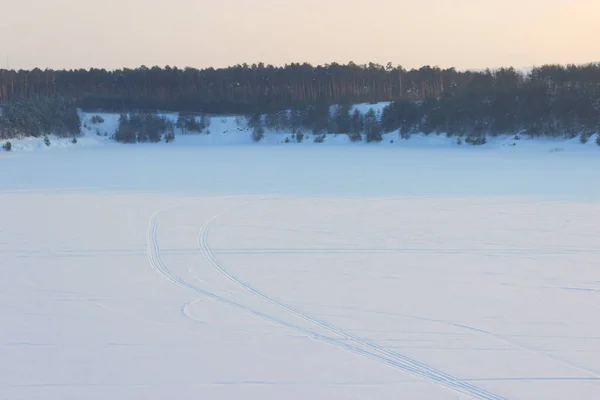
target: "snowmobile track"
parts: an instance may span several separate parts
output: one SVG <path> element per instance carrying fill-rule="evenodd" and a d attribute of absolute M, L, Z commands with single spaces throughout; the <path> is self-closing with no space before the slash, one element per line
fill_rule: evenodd
<path fill-rule="evenodd" d="M 416 360 L 380 346 L 373 342 L 343 330 L 319 319 L 306 314 L 266 294 L 234 275 L 221 264 L 212 252 L 208 243 L 208 235 L 213 222 L 226 212 L 223 212 L 214 216 L 203 225 L 198 236 L 198 242 L 201 251 L 206 260 L 224 276 L 232 282 L 256 296 L 265 300 L 300 318 L 352 342 L 356 345 L 352 351 L 362 354 L 386 364 L 434 382 L 447 388 L 470 396 L 477 399 L 492 400 L 505 400 L 505 398 L 463 381 Z M 345 343 L 335 340 L 335 344 L 339 346 L 349 346 Z M 313 332 L 313 336 L 319 334 Z"/>

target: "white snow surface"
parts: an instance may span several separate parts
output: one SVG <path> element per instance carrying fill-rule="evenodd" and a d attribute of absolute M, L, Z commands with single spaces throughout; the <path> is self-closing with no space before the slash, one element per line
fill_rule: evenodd
<path fill-rule="evenodd" d="M 40 139 L 14 141 L 15 152 L 0 154 L 0 318 L 0 399 L 494 399 L 591 399 L 600 398 L 600 276 L 600 186 L 596 185 L 600 151 L 593 138 L 585 146 L 574 140 L 522 139 L 514 147 L 509 137 L 495 138 L 483 147 L 457 145 L 445 136 L 415 136 L 406 141 L 391 133 L 381 144 L 349 144 L 343 135 L 328 137 L 325 143 L 281 143 L 288 134 L 271 132 L 261 144 L 250 143 L 249 132 L 236 126 L 234 117 L 213 117 L 209 135 L 178 135 L 174 143 L 121 145 L 89 131 L 76 145 L 52 137 L 52 147 L 39 146 Z M 107 114 L 101 132 L 114 130 L 118 116 Z"/>

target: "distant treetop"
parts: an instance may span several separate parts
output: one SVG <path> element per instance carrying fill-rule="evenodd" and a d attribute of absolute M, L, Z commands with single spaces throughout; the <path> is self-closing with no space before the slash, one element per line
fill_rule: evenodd
<path fill-rule="evenodd" d="M 534 83 L 542 85 L 551 91 L 561 85 L 573 85 L 585 87 L 600 85 L 600 64 L 578 65 L 550 65 L 534 68 L 526 74 L 511 68 L 481 71 L 458 71 L 453 68 L 443 69 L 430 66 L 409 70 L 389 63 L 385 66 L 372 63 L 360 65 L 352 63 L 344 64 L 334 63 L 316 66 L 305 63 L 295 63 L 279 67 L 259 63 L 251 65 L 243 64 L 220 69 L 208 68 L 204 69 L 168 67 L 141 67 L 134 69 L 121 69 L 109 71 L 103 69 L 53 70 L 0 70 L 0 102 L 32 98 L 46 98 L 58 95 L 76 100 L 78 105 L 85 109 L 101 109 L 109 111 L 119 111 L 135 109 L 150 110 L 197 111 L 211 113 L 249 113 L 259 111 L 273 111 L 318 103 L 343 104 L 380 101 L 405 100 L 417 101 L 448 96 L 469 86 L 478 86 L 483 90 L 491 84 L 497 87 Z"/>

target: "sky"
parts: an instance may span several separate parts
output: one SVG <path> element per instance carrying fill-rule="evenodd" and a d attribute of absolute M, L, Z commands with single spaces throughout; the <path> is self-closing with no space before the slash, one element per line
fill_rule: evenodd
<path fill-rule="evenodd" d="M 36 68 L 134 68 L 138 66 L 221 67 L 244 63 L 284 64 L 294 62 L 307 62 L 315 64 L 356 62 L 400 65 L 407 69 L 430 65 L 468 69 L 494 68 L 508 66 L 523 68 L 550 63 L 583 63 L 600 61 L 600 0 L 416 0 L 135 0 L 0 0 L 4 18 L 0 19 L 0 68 L 27 69 Z"/>

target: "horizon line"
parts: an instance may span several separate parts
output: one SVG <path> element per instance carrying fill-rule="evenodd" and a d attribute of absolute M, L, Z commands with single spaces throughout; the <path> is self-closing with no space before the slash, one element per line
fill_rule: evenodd
<path fill-rule="evenodd" d="M 294 62 L 282 64 L 272 64 L 261 62 L 257 62 L 249 63 L 245 62 L 219 67 L 212 66 L 200 67 L 196 67 L 188 65 L 182 66 L 165 64 L 164 66 L 156 65 L 149 66 L 144 64 L 140 64 L 135 67 L 131 67 L 123 66 L 115 68 L 92 67 L 60 68 L 43 68 L 38 66 L 31 68 L 21 68 L 17 69 L 13 68 L 0 68 L 0 71 L 19 72 L 30 72 L 35 70 L 46 71 L 80 71 L 103 70 L 107 72 L 113 72 L 127 70 L 135 70 L 144 67 L 148 69 L 158 68 L 163 70 L 168 68 L 181 70 L 190 69 L 200 71 L 211 70 L 223 70 L 246 66 L 250 67 L 262 65 L 266 68 L 285 68 L 294 65 L 308 65 L 314 68 L 325 68 L 332 65 L 347 66 L 354 65 L 360 67 L 367 67 L 372 64 L 386 68 L 391 63 L 393 69 L 401 68 L 406 71 L 417 71 L 426 67 L 447 70 L 453 69 L 458 72 L 477 72 L 494 71 L 511 68 L 524 73 L 529 72 L 536 68 L 541 68 L 547 66 L 559 66 L 563 67 L 574 66 L 580 67 L 587 66 L 596 66 L 600 65 L 600 61 L 594 61 L 575 63 L 546 63 L 527 66 L 505 66 L 459 69 L 455 67 L 447 67 L 443 68 L 436 64 L 428 64 L 408 69 L 399 64 L 394 65 L 390 62 L 383 64 L 375 62 L 359 63 L 349 61 L 344 63 L 333 61 L 334 62 L 313 64 L 307 61 L 302 62 Z"/>

